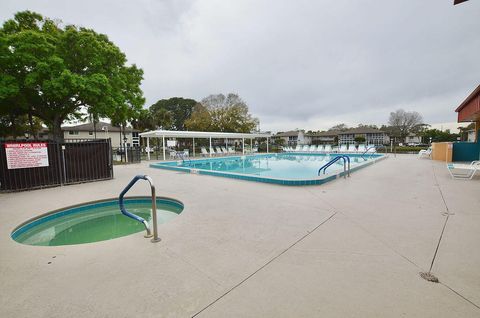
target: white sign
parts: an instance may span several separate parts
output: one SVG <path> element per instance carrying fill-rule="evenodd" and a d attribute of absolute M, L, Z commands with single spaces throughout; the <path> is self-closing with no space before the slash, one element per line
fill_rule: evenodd
<path fill-rule="evenodd" d="M 167 147 L 175 147 L 176 145 L 176 141 L 174 140 L 167 140 Z"/>
<path fill-rule="evenodd" d="M 49 166 L 48 155 L 47 143 L 41 143 L 35 142 L 33 143 L 8 143 L 4 144 L 7 162 L 7 168 L 10 169 L 32 168 L 35 167 L 45 167 Z"/>

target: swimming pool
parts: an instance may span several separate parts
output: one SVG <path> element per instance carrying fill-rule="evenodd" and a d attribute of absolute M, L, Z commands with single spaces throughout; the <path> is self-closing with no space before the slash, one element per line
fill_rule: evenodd
<path fill-rule="evenodd" d="M 17 227 L 11 234 L 12 239 L 23 244 L 41 246 L 52 246 L 81 244 L 108 240 L 144 231 L 146 230 L 143 224 L 122 214 L 119 209 L 118 199 L 107 199 L 68 207 L 47 213 L 24 223 Z M 175 217 L 183 211 L 183 204 L 177 200 L 166 198 L 157 198 L 157 223 L 166 223 Z M 149 223 L 151 219 L 151 197 L 131 197 L 125 199 L 125 205 L 129 211 L 143 218 Z"/>
<path fill-rule="evenodd" d="M 199 174 L 211 175 L 260 182 L 288 185 L 310 185 L 321 184 L 344 175 L 343 168 L 343 162 L 340 160 L 328 168 L 325 174 L 318 175 L 318 169 L 340 154 L 278 153 L 280 154 L 265 154 L 242 156 L 223 157 L 193 160 L 162 162 L 151 164 L 150 167 L 164 169 L 175 170 Z M 380 154 L 369 154 L 367 157 L 360 154 L 342 154 L 349 157 L 351 162 L 351 172 L 364 167 L 386 157 Z"/>

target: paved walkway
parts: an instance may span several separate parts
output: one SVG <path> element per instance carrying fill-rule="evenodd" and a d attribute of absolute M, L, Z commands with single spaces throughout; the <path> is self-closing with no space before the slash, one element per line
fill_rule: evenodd
<path fill-rule="evenodd" d="M 115 180 L 0 195 L 0 317 L 314 317 L 480 317 L 480 177 L 468 182 L 452 180 L 443 164 L 406 155 L 388 159 L 354 173 L 349 180 L 340 179 L 320 186 L 288 187 L 152 169 L 145 164 L 115 167 Z M 27 219 L 54 209 L 87 201 L 115 197 L 132 176 L 140 172 L 154 177 L 159 194 L 181 200 L 185 205 L 185 211 L 172 222 L 159 226 L 162 242 L 154 244 L 143 238 L 142 233 L 108 241 L 73 246 L 41 247 L 21 245 L 11 240 L 9 235 L 13 228 Z M 431 269 L 441 283 L 431 283 L 420 278 L 419 273 Z M 148 185 L 135 186 L 132 194 L 147 195 Z"/>

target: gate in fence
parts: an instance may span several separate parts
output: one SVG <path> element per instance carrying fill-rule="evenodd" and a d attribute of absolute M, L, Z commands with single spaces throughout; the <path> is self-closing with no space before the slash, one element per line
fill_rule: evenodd
<path fill-rule="evenodd" d="M 50 141 L 0 141 L 0 191 L 16 191 L 55 186 L 109 179 L 113 179 L 112 153 L 110 139 L 98 139 L 94 140 L 66 140 L 62 143 Z"/>
<path fill-rule="evenodd" d="M 141 161 L 141 148 L 138 146 L 126 146 L 128 147 L 124 147 L 112 148 L 113 156 L 113 160 L 117 162 L 128 163 L 140 163 Z"/>

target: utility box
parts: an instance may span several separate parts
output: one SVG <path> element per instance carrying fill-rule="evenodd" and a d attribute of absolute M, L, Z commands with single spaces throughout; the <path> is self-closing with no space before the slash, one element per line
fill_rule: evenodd
<path fill-rule="evenodd" d="M 453 154 L 453 143 L 451 142 L 439 142 L 437 143 L 432 143 L 432 154 L 431 156 L 433 160 L 437 160 L 447 162 L 452 162 Z"/>

